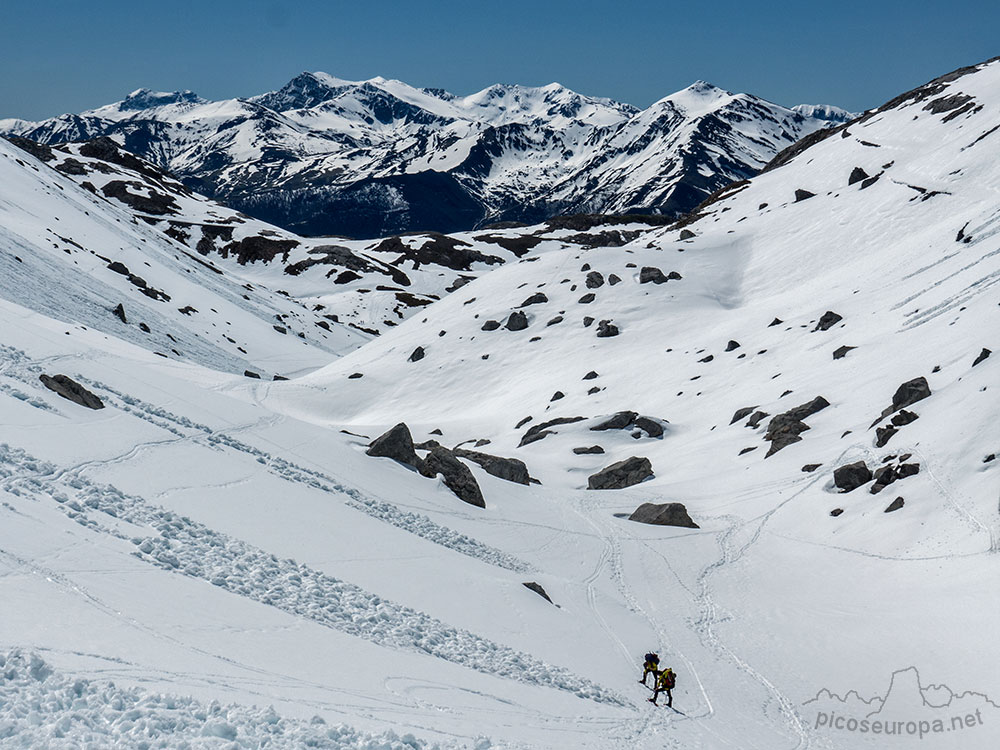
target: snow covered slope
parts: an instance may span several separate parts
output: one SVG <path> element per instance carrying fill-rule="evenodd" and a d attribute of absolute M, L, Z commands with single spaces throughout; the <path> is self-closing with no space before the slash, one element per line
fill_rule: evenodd
<path fill-rule="evenodd" d="M 469 274 L 472 280 L 319 370 L 287 382 L 248 381 L 216 354 L 163 360 L 129 332 L 71 318 L 44 298 L 44 276 L 0 288 L 0 707 L 0 745 L 59 747 L 129 745 L 213 747 L 448 748 L 863 748 L 920 747 L 988 749 L 1000 740 L 1000 689 L 991 621 L 998 611 L 997 339 L 1000 268 L 1000 165 L 992 158 L 1000 132 L 999 60 L 941 78 L 832 133 L 782 153 L 763 174 L 729 188 L 678 227 L 547 225 L 520 230 L 531 251 Z M 42 274 L 69 273 L 91 301 L 105 261 L 46 246 L 44 227 L 71 223 L 80 246 L 119 247 L 121 261 L 180 304 L 190 277 L 214 300 L 259 265 L 162 237 L 163 215 L 150 225 L 2 143 L 3 263 L 31 260 Z M 264 348 L 299 340 L 304 362 L 341 353 L 323 338 L 284 337 L 253 317 L 265 303 L 311 313 L 261 283 L 238 321 Z M 672 708 L 650 706 L 638 679 L 642 654 L 652 648 L 679 674 Z M 653 475 L 622 489 L 586 489 L 598 470 L 629 457 L 647 458 Z M 404 420 L 418 444 L 405 463 L 365 454 L 372 439 Z M 39 378 L 63 373 L 104 401 L 95 411 L 59 396 Z M 673 525 L 649 525 L 626 518 L 643 502 L 684 504 Z M 442 450 L 470 440 L 479 453 L 520 459 L 534 481 L 517 482 L 516 465 Z M 470 478 L 481 491 L 486 507 L 460 501 Z M 179 340 L 189 316 L 162 324 Z M 140 293 L 143 314 L 163 303 Z M 84 157 L 71 147 L 49 163 Z M 869 731 L 875 720 L 902 737 Z"/>
<path fill-rule="evenodd" d="M 562 213 L 684 213 L 726 183 L 755 174 L 779 149 L 848 115 L 837 108 L 807 107 L 797 112 L 745 94 L 732 95 L 702 81 L 643 110 L 609 100 L 583 96 L 554 83 L 538 88 L 499 84 L 463 98 L 438 89 L 418 89 L 396 80 L 343 81 L 323 73 L 303 73 L 279 90 L 248 99 L 208 102 L 189 92 L 162 93 L 138 90 L 120 102 L 77 115 L 66 115 L 37 123 L 0 120 L 0 132 L 51 144 L 110 136 L 130 151 L 179 176 L 190 187 L 242 211 L 299 233 L 378 237 L 411 230 L 459 231 L 498 221 L 540 221 Z"/>
<path fill-rule="evenodd" d="M 362 334 L 349 336 L 339 354 L 388 329 L 481 274 L 511 260 L 581 245 L 620 244 L 638 236 L 656 219 L 636 217 L 592 216 L 567 217 L 527 229 L 494 229 L 446 236 L 434 233 L 418 233 L 372 240 L 351 240 L 344 238 L 306 238 L 250 217 L 199 195 L 156 167 L 133 156 L 106 136 L 78 144 L 62 144 L 54 147 L 15 137 L 10 142 L 37 158 L 57 173 L 50 178 L 68 177 L 100 200 L 127 212 L 131 223 L 140 222 L 160 230 L 170 247 L 177 243 L 187 246 L 189 258 L 202 257 L 212 267 L 253 286 L 265 287 L 318 313 L 312 324 L 326 331 L 339 322 Z M 285 314 L 277 314 L 273 324 L 287 329 Z M 50 175 L 34 166 L 36 173 Z"/>

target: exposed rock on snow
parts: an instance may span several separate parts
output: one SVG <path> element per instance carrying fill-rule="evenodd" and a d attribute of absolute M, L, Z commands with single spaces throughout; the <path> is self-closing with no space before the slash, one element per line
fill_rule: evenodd
<path fill-rule="evenodd" d="M 90 409 L 97 410 L 104 408 L 104 403 L 98 396 L 74 380 L 63 374 L 57 374 L 53 376 L 43 374 L 38 377 L 45 387 L 66 399 Z"/>
<path fill-rule="evenodd" d="M 528 320 L 526 314 L 520 311 L 513 311 L 507 319 L 505 326 L 509 331 L 518 331 L 526 329 L 528 326 Z"/>
<path fill-rule="evenodd" d="M 619 335 L 620 332 L 618 327 L 609 320 L 605 319 L 598 322 L 598 326 L 596 335 L 598 338 L 613 337 Z"/>
<path fill-rule="evenodd" d="M 813 331 L 825 331 L 843 319 L 840 315 L 832 311 L 827 311 L 822 315 Z"/>
<path fill-rule="evenodd" d="M 445 485 L 462 501 L 481 508 L 485 508 L 486 504 L 480 488 L 471 471 L 450 451 L 442 447 L 432 447 L 421 468 L 421 472 L 428 476 L 433 477 L 438 474 L 442 475 Z"/>
<path fill-rule="evenodd" d="M 834 485 L 844 492 L 850 492 L 859 487 L 872 480 L 873 475 L 864 461 L 859 461 L 836 468 L 834 472 Z"/>
<path fill-rule="evenodd" d="M 628 520 L 647 524 L 673 526 L 688 528 L 701 528 L 690 517 L 684 504 L 675 502 L 663 504 L 643 503 L 629 516 Z"/>
<path fill-rule="evenodd" d="M 770 456 L 785 447 L 801 440 L 800 433 L 811 428 L 802 420 L 831 405 L 826 399 L 820 396 L 808 402 L 786 412 L 779 414 L 772 418 L 768 425 L 764 439 L 772 443 L 765 457 Z"/>
<path fill-rule="evenodd" d="M 551 599 L 543 587 L 536 582 L 524 582 L 522 585 L 540 596 L 551 603 L 553 603 Z"/>
<path fill-rule="evenodd" d="M 897 497 L 884 509 L 883 513 L 890 513 L 898 510 L 904 507 L 905 502 L 903 497 Z"/>
<path fill-rule="evenodd" d="M 980 353 L 975 359 L 972 364 L 973 367 L 979 364 L 988 358 L 992 354 L 991 350 L 984 347 Z"/>
<path fill-rule="evenodd" d="M 886 417 L 931 395 L 931 391 L 925 377 L 921 376 L 901 384 L 894 394 L 891 405 L 885 409 L 872 425 L 873 426 Z"/>
<path fill-rule="evenodd" d="M 368 456 L 389 458 L 412 468 L 419 468 L 422 463 L 415 452 L 412 437 L 408 427 L 405 423 L 399 423 L 373 441 L 365 452 Z"/>
<path fill-rule="evenodd" d="M 611 464 L 588 478 L 588 489 L 621 489 L 637 484 L 654 475 L 649 459 L 644 457 L 632 457 L 622 461 Z"/>
<path fill-rule="evenodd" d="M 515 458 L 507 458 L 456 447 L 453 452 L 457 456 L 470 460 L 478 464 L 488 473 L 501 479 L 524 485 L 528 485 L 530 481 L 530 475 L 524 462 Z"/>

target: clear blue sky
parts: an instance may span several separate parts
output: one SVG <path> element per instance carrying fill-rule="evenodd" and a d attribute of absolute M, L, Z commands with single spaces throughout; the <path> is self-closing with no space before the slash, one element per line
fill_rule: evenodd
<path fill-rule="evenodd" d="M 750 92 L 781 104 L 830 103 L 858 111 L 876 105 L 941 73 L 1000 54 L 1000 1 L 853 0 L 782 2 L 717 0 L 593 2 L 589 0 L 451 0 L 282 2 L 278 0 L 130 0 L 64 0 L 24 2 L 5 1 L 0 26 L 0 116 L 34 119 L 83 110 L 120 99 L 131 90 L 142 87 L 163 90 L 190 89 L 209 99 L 251 95 L 276 88 L 303 70 L 321 70 L 343 78 L 362 79 L 379 75 L 466 94 L 497 82 L 541 85 L 555 80 L 581 93 L 609 97 L 644 106 L 701 78 L 729 90 Z"/>

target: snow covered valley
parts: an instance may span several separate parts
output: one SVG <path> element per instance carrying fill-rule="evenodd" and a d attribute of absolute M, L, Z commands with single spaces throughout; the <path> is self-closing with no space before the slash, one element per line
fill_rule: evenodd
<path fill-rule="evenodd" d="M 406 256 L 425 247 L 406 237 L 399 261 L 371 262 L 353 286 L 403 271 L 425 300 L 373 336 L 382 302 L 341 321 L 322 317 L 323 278 L 205 252 L 5 141 L 0 149 L 0 747 L 494 748 L 991 748 L 1000 740 L 1000 690 L 994 622 L 1000 613 L 998 333 L 1000 329 L 1000 60 L 940 78 L 782 155 L 761 176 L 731 186 L 676 225 L 541 226 L 500 230 L 505 243 L 529 239 L 523 253 L 496 248 L 496 263 L 473 254 L 461 274 Z M 651 706 L 638 679 L 649 649 L 678 674 L 672 708 Z M 643 503 L 670 504 L 667 524 L 628 520 Z M 190 196 L 201 226 L 235 215 Z M 347 243 L 351 265 L 371 248 Z M 490 244 L 463 234 L 471 253 Z"/>

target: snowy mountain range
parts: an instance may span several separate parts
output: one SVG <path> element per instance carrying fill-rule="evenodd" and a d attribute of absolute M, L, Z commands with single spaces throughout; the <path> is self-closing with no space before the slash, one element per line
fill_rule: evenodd
<path fill-rule="evenodd" d="M 414 230 L 459 231 L 505 221 L 537 223 L 555 215 L 578 213 L 626 213 L 680 215 L 729 182 L 754 175 L 780 150 L 815 130 L 850 119 L 851 114 L 831 106 L 782 107 L 750 95 L 730 93 L 701 81 L 644 109 L 606 99 L 583 96 L 554 83 L 540 88 L 498 84 L 463 98 L 438 89 L 418 89 L 396 80 L 345 81 L 322 73 L 302 73 L 279 90 L 254 97 L 210 102 L 188 91 L 167 93 L 138 90 L 119 102 L 77 115 L 65 115 L 41 122 L 0 120 L 0 134 L 21 136 L 50 145 L 109 136 L 131 152 L 176 175 L 187 186 L 236 209 L 301 234 L 377 237 Z"/>
<path fill-rule="evenodd" d="M 675 223 L 647 223 L 611 217 L 570 217 L 524 227 L 354 240 L 301 237 L 213 202 L 106 138 L 65 145 L 0 142 L 0 745 L 50 747 L 476 748 L 880 748 L 893 746 L 883 734 L 837 728 L 830 712 L 915 725 L 930 714 L 923 748 L 987 748 L 1000 741 L 995 632 L 998 564 L 1000 273 L 1000 63 L 999 58 L 942 76 L 855 119 L 812 134 L 776 155 L 758 175 L 731 183 Z M 672 708 L 651 706 L 637 678 L 649 649 L 678 674 Z"/>

